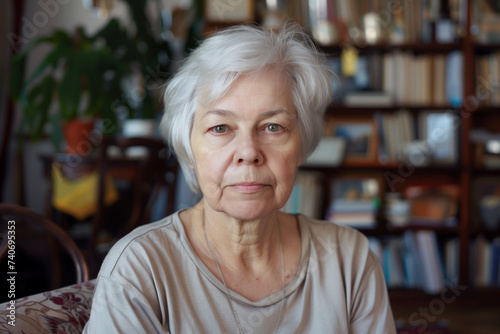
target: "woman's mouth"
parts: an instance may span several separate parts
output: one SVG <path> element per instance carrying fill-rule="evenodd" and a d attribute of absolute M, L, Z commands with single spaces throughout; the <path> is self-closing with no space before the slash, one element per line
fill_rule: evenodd
<path fill-rule="evenodd" d="M 253 182 L 245 182 L 241 183 L 237 183 L 231 186 L 233 188 L 241 192 L 248 193 L 256 192 L 266 187 L 266 184 L 259 183 Z"/>

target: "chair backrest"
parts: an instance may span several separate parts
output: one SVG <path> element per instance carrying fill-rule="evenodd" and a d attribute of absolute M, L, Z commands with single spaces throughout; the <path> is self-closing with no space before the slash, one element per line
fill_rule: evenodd
<path fill-rule="evenodd" d="M 54 240 L 68 253 L 75 267 L 76 275 L 76 283 L 80 283 L 89 280 L 89 272 L 85 257 L 73 240 L 60 227 L 50 220 L 43 216 L 33 211 L 21 206 L 10 204 L 0 204 L 0 218 L 2 238 L 0 253 L 0 259 L 7 257 L 14 259 L 13 263 L 19 267 L 22 265 L 26 267 L 28 264 L 15 261 L 15 256 L 20 254 L 20 246 L 22 238 L 27 236 L 27 231 L 32 231 L 38 235 L 41 235 L 50 242 Z M 64 269 L 56 255 L 54 256 L 52 266 L 53 272 L 62 272 Z M 47 249 L 32 249 L 31 251 L 38 252 L 47 251 Z M 28 245 L 28 247 L 35 247 L 35 245 Z M 11 242 L 6 242 L 11 239 Z"/>
<path fill-rule="evenodd" d="M 112 235 L 116 239 L 126 234 L 138 226 L 151 222 L 153 209 L 157 206 L 161 194 L 166 195 L 166 200 L 159 206 L 164 209 L 159 216 L 165 216 L 174 212 L 174 201 L 178 167 L 177 159 L 170 152 L 162 140 L 154 138 L 141 138 L 120 137 L 116 138 L 104 138 L 98 149 L 97 165 L 99 173 L 97 211 L 92 222 L 92 232 L 89 245 L 91 252 L 95 252 L 99 236 L 106 224 L 109 225 L 115 216 L 106 216 L 108 209 L 105 204 L 106 188 L 109 184 L 105 179 L 110 174 L 115 182 L 120 182 L 128 184 L 128 192 L 124 193 L 118 190 L 121 197 L 127 196 L 118 201 L 126 200 L 129 204 L 117 203 L 121 206 L 120 215 L 126 212 L 127 218 L 116 225 Z"/>

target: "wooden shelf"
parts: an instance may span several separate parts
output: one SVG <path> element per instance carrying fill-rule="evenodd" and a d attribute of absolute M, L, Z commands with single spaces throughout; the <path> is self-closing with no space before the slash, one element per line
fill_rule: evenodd
<path fill-rule="evenodd" d="M 475 110 L 473 111 L 474 115 L 486 116 L 490 116 L 494 114 L 496 115 L 500 115 L 500 106 L 480 106 Z"/>
<path fill-rule="evenodd" d="M 494 229 L 487 229 L 483 227 L 472 227 L 469 233 L 471 238 L 474 238 L 480 235 L 485 235 L 489 238 L 493 238 L 500 237 L 500 228 Z"/>
<path fill-rule="evenodd" d="M 412 224 L 411 221 L 408 225 L 402 226 L 387 226 L 387 232 L 398 233 L 403 233 L 407 230 L 419 231 L 420 230 L 428 230 L 433 231 L 437 233 L 444 234 L 455 234 L 459 233 L 459 226 L 436 225 L 426 224 Z"/>
<path fill-rule="evenodd" d="M 486 53 L 490 52 L 499 51 L 500 49 L 500 43 L 474 43 L 474 48 L 476 52 L 481 53 Z"/>
<path fill-rule="evenodd" d="M 373 44 L 359 44 L 346 42 L 346 43 L 339 45 L 318 45 L 322 50 L 328 54 L 337 54 L 348 47 L 353 47 L 362 52 L 383 52 L 406 51 L 418 53 L 446 53 L 461 50 L 462 44 L 458 42 L 456 43 L 414 43 L 392 44 L 387 43 Z"/>
<path fill-rule="evenodd" d="M 452 302 L 460 305 L 495 306 L 500 306 L 500 288 L 481 288 L 468 286 L 464 285 L 454 291 L 457 298 Z M 434 295 L 425 293 L 424 291 L 417 289 L 393 288 L 389 288 L 388 291 L 389 297 L 393 306 L 400 305 L 426 305 L 436 298 L 436 295 Z"/>
<path fill-rule="evenodd" d="M 341 104 L 332 104 L 327 110 L 326 114 L 333 117 L 338 116 L 354 116 L 353 113 L 355 111 L 357 115 L 363 115 L 361 116 L 371 115 L 376 112 L 381 112 L 379 111 L 388 112 L 397 111 L 403 109 L 405 109 L 413 113 L 418 113 L 423 110 L 453 110 L 458 108 L 451 105 L 430 105 L 426 104 L 420 105 L 395 104 L 390 106 L 348 106 Z"/>
<path fill-rule="evenodd" d="M 440 225 L 422 224 L 414 224 L 410 223 L 406 225 L 402 226 L 393 226 L 389 224 L 384 220 L 378 222 L 377 226 L 373 228 L 358 228 L 356 229 L 367 236 L 376 236 L 378 237 L 386 235 L 395 234 L 402 234 L 408 230 L 416 231 L 423 230 L 428 230 L 433 231 L 439 234 L 452 234 L 456 235 L 460 232 L 458 224 L 455 226 Z"/>
<path fill-rule="evenodd" d="M 387 162 L 389 163 L 369 162 L 354 162 L 344 163 L 339 166 L 334 167 L 316 166 L 301 166 L 300 168 L 303 170 L 315 171 L 327 173 L 333 173 L 345 170 L 345 169 L 356 170 L 363 170 L 370 169 L 378 171 L 392 171 L 396 170 L 401 167 L 404 162 L 398 161 Z M 431 165 L 423 167 L 413 167 L 416 173 L 429 173 L 427 172 L 452 173 L 457 174 L 461 171 L 461 167 L 457 164 L 455 165 Z"/>

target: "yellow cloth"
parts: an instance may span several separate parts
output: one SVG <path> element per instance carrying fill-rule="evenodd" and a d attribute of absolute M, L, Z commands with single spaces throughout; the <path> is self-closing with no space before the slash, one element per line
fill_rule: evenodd
<path fill-rule="evenodd" d="M 58 210 L 69 214 L 80 220 L 84 219 L 97 212 L 97 195 L 99 172 L 93 172 L 86 176 L 76 180 L 70 180 L 63 176 L 57 163 L 52 165 L 53 186 L 53 205 Z M 113 203 L 118 199 L 119 195 L 111 177 L 106 174 L 105 183 L 105 193 L 104 204 L 109 205 Z"/>

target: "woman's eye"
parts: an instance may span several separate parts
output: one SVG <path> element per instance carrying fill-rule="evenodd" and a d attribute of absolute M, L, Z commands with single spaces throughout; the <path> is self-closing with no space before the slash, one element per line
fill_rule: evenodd
<path fill-rule="evenodd" d="M 276 124 L 268 124 L 266 127 L 269 132 L 277 132 L 281 130 L 283 128 L 280 125 Z"/>
<path fill-rule="evenodd" d="M 220 134 L 224 133 L 228 131 L 228 127 L 225 125 L 218 125 L 212 128 L 213 132 Z"/>

